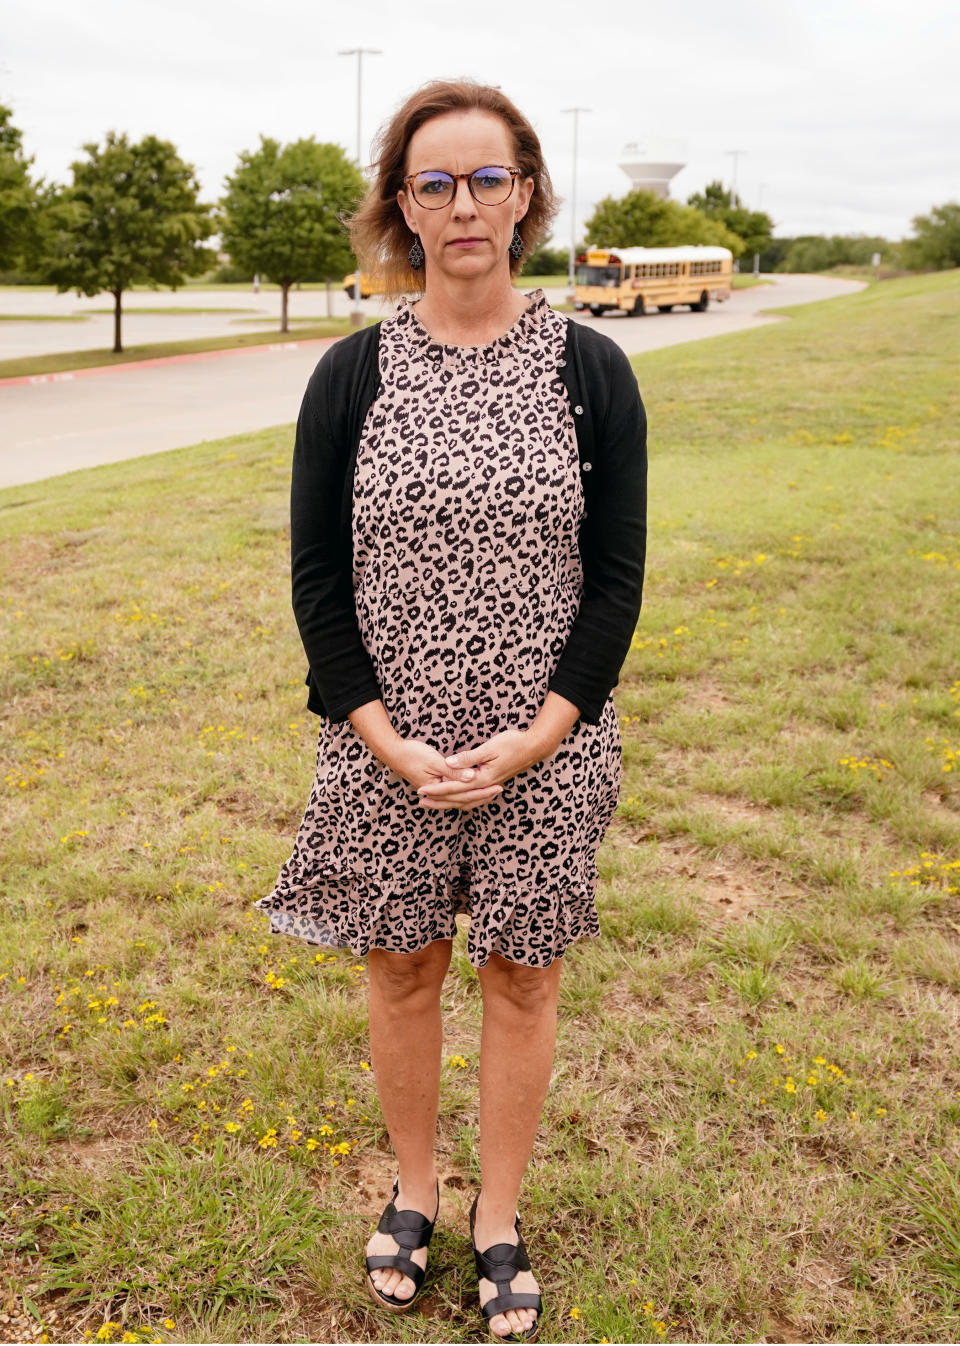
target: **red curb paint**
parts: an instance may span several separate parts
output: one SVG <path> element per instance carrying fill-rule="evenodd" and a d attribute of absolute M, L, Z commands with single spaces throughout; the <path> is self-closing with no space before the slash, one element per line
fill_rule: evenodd
<path fill-rule="evenodd" d="M 99 366 L 46 374 L 29 375 L 0 378 L 0 387 L 7 386 L 42 384 L 73 381 L 77 379 L 120 372 L 216 358 L 273 352 L 277 353 L 336 343 L 342 337 L 327 337 L 301 341 L 269 343 L 241 348 L 231 348 L 158 357 L 106 366 Z"/>

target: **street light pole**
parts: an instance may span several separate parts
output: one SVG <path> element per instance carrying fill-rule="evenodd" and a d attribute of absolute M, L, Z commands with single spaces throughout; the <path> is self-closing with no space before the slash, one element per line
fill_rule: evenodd
<path fill-rule="evenodd" d="M 345 49 L 338 52 L 339 55 L 357 55 L 357 164 L 362 168 L 362 54 L 382 54 L 381 49 L 360 48 Z M 351 325 L 355 327 L 362 327 L 365 315 L 360 307 L 361 294 L 360 261 L 357 257 L 354 288 L 354 308 L 350 315 Z"/>
<path fill-rule="evenodd" d="M 589 113 L 592 109 L 577 107 L 562 110 L 563 114 L 573 114 L 573 149 L 572 172 L 571 209 L 571 239 L 568 266 L 568 282 L 569 290 L 568 299 L 572 302 L 574 295 L 574 276 L 576 241 L 576 202 L 577 180 L 578 126 L 579 116 L 581 112 Z"/>
<path fill-rule="evenodd" d="M 724 153 L 733 157 L 732 198 L 731 204 L 735 207 L 737 203 L 736 187 L 738 160 L 740 156 L 747 152 L 740 150 L 725 151 Z"/>

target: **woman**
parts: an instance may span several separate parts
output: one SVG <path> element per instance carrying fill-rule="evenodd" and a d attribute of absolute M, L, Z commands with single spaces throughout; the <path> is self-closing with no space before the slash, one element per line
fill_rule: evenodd
<path fill-rule="evenodd" d="M 478 972 L 483 1002 L 479 1095 L 481 1189 L 469 1213 L 481 1308 L 496 1339 L 531 1340 L 538 1332 L 542 1302 L 520 1233 L 517 1203 L 552 1070 L 560 971 L 569 945 L 598 935 L 595 855 L 615 810 L 621 776 L 621 743 L 612 695 L 640 613 L 646 534 L 646 421 L 634 374 L 614 342 L 550 309 L 542 289 L 518 294 L 511 281 L 557 211 L 537 135 L 500 90 L 474 83 L 437 81 L 414 92 L 379 134 L 375 182 L 349 224 L 355 251 L 402 298 L 394 315 L 329 348 L 309 381 L 297 427 L 291 497 L 293 606 L 309 664 L 309 708 L 321 714 L 316 777 L 295 847 L 272 892 L 255 905 L 271 914 L 271 930 L 368 956 L 371 1063 L 398 1168 L 393 1196 L 366 1248 L 367 1288 L 376 1302 L 395 1312 L 408 1311 L 420 1290 L 440 1198 L 434 1154 L 442 1047 L 440 993 L 460 912 L 470 914 L 467 955 Z"/>

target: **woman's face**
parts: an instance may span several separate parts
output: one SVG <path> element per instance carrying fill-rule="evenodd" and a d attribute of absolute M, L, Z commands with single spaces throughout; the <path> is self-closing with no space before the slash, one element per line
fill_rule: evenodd
<path fill-rule="evenodd" d="M 419 237 L 425 254 L 426 274 L 442 272 L 454 279 L 488 278 L 501 267 L 509 275 L 509 248 L 516 222 L 524 217 L 535 185 L 532 177 L 514 179 L 513 191 L 503 203 L 492 205 L 477 202 L 471 194 L 466 179 L 457 180 L 454 198 L 441 208 L 427 208 L 416 201 L 410 190 L 400 189 L 397 199 L 409 229 Z M 511 133 L 501 118 L 485 112 L 474 110 L 441 114 L 418 127 L 407 147 L 405 174 L 441 169 L 451 174 L 466 173 L 494 165 L 517 167 Z"/>

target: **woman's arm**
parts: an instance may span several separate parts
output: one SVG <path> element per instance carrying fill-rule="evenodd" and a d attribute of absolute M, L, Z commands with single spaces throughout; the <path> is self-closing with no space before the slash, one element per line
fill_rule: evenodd
<path fill-rule="evenodd" d="M 303 647 L 329 719 L 341 721 L 356 707 L 381 698 L 381 690 L 358 626 L 352 574 L 346 573 L 341 553 L 340 515 L 349 442 L 342 385 L 337 382 L 336 345 L 326 352 L 309 380 L 298 417 L 293 458 L 290 503 L 292 604 Z"/>
<path fill-rule="evenodd" d="M 609 401 L 598 417 L 594 460 L 591 464 L 591 504 L 581 528 L 581 552 L 584 574 L 584 589 L 578 614 L 548 687 L 581 708 L 581 716 L 587 723 L 597 723 L 611 689 L 618 684 L 620 671 L 632 642 L 641 608 L 645 565 L 647 522 L 647 421 L 635 374 L 622 350 L 611 341 L 607 350 Z M 596 406 L 604 390 L 591 388 Z"/>

